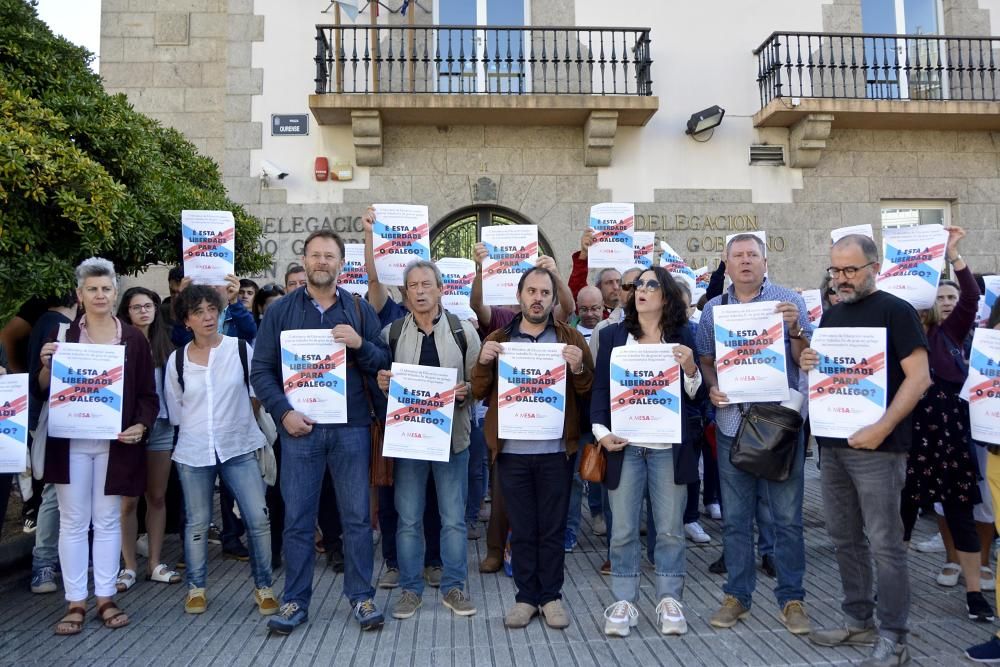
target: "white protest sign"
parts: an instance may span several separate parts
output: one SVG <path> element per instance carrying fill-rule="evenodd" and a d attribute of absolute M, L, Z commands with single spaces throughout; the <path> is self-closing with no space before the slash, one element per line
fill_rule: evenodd
<path fill-rule="evenodd" d="M 190 277 L 195 284 L 226 285 L 225 275 L 235 274 L 235 221 L 231 211 L 196 210 L 183 210 L 181 215 L 182 239 L 182 254 L 185 277 Z"/>
<path fill-rule="evenodd" d="M 443 287 L 442 292 L 442 306 L 462 320 L 472 319 L 476 317 L 470 306 L 471 292 L 476 273 L 476 266 L 474 261 L 462 258 L 443 258 L 435 262 L 442 276 Z"/>
<path fill-rule="evenodd" d="M 517 286 L 521 276 L 525 271 L 535 266 L 538 256 L 538 231 L 536 225 L 499 225 L 482 228 L 481 239 L 487 250 L 488 254 L 482 265 L 483 296 L 485 305 L 508 305 L 517 303 Z"/>
<path fill-rule="evenodd" d="M 985 315 L 982 319 L 987 320 L 1000 295 L 1000 275 L 987 275 L 983 277 L 985 288 L 985 293 L 983 297 Z"/>
<path fill-rule="evenodd" d="M 334 342 L 332 331 L 327 329 L 282 330 L 280 337 L 283 387 L 285 394 L 293 408 L 320 424 L 347 423 L 346 382 L 346 348 L 344 344 Z"/>
<path fill-rule="evenodd" d="M 802 290 L 801 295 L 806 305 L 808 313 L 808 317 L 811 324 L 816 325 L 820 320 L 823 314 L 823 306 L 821 293 L 820 289 Z"/>
<path fill-rule="evenodd" d="M 831 237 L 832 243 L 835 243 L 845 236 L 852 235 L 863 235 L 874 240 L 873 229 L 872 224 L 860 224 L 834 229 L 831 233 Z"/>
<path fill-rule="evenodd" d="M 932 308 L 936 300 L 938 283 L 944 266 L 948 232 L 940 225 L 917 225 L 908 227 L 888 228 L 883 230 L 883 263 L 876 281 L 877 287 L 906 301 L 918 310 Z"/>
<path fill-rule="evenodd" d="M 122 409 L 124 386 L 125 347 L 121 345 L 59 343 L 52 361 L 49 408 L 48 435 L 52 437 L 88 439 L 115 439 L 122 430 Z"/>
<path fill-rule="evenodd" d="M 29 374 L 24 373 L 0 375 L 0 473 L 21 473 L 25 471 L 27 459 L 27 440 L 29 397 Z"/>
<path fill-rule="evenodd" d="M 368 274 L 365 266 L 364 251 L 364 244 L 359 244 L 350 243 L 345 245 L 345 252 L 344 265 L 338 277 L 337 285 L 350 293 L 364 297 L 367 293 L 368 287 Z"/>
<path fill-rule="evenodd" d="M 633 244 L 634 222 L 634 203 L 603 203 L 591 207 L 589 225 L 593 232 L 593 243 L 588 249 L 588 268 L 614 268 L 622 270 L 631 266 L 635 260 Z"/>
<path fill-rule="evenodd" d="M 457 369 L 393 363 L 391 369 L 392 374 L 388 396 L 383 447 L 383 455 L 389 457 L 448 462 L 451 451 L 451 437 L 455 404 L 455 391 Z"/>
<path fill-rule="evenodd" d="M 970 370 L 967 384 L 972 438 L 981 441 L 992 444 L 1000 444 L 1000 330 L 979 328 L 975 329 L 970 360 Z"/>
<path fill-rule="evenodd" d="M 831 327 L 815 329 L 810 346 L 819 353 L 819 365 L 808 374 L 809 390 L 809 417 L 813 435 L 835 438 L 848 438 L 862 428 L 878 421 L 885 413 L 887 402 L 886 332 L 882 327 Z"/>
<path fill-rule="evenodd" d="M 640 266 L 644 268 L 652 268 L 654 259 L 655 232 L 637 232 L 633 232 L 633 254 L 634 266 Z"/>
<path fill-rule="evenodd" d="M 374 204 L 375 218 L 373 225 L 373 250 L 376 272 L 381 283 L 399 286 L 403 285 L 403 275 L 405 267 L 413 260 L 430 260 L 428 207 L 423 205 L 389 204 Z"/>
<path fill-rule="evenodd" d="M 716 363 L 720 391 L 728 395 L 730 403 L 786 401 L 789 397 L 786 364 L 783 321 L 780 313 L 775 312 L 776 300 L 744 304 L 720 305 L 713 308 Z"/>
<path fill-rule="evenodd" d="M 681 370 L 673 356 L 673 344 L 642 344 L 616 347 L 612 351 L 610 361 L 611 430 L 614 434 L 634 442 L 653 443 L 678 443 L 682 442 Z"/>
<path fill-rule="evenodd" d="M 566 362 L 562 356 L 563 344 L 551 343 L 503 343 L 503 350 L 497 360 L 498 372 L 499 437 L 505 439 L 534 440 L 545 440 L 561 438 L 563 434 L 566 391 Z"/>

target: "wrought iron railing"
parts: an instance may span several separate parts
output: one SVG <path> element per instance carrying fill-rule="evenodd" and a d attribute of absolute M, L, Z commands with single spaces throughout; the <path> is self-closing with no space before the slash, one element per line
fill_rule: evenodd
<path fill-rule="evenodd" d="M 528 95 L 533 94 L 652 95 L 650 28 L 561 27 L 448 25 L 421 26 L 417 25 L 344 26 L 316 25 L 316 93 L 414 93 Z"/>
<path fill-rule="evenodd" d="M 1000 47 L 1000 38 L 984 37 L 797 32 L 774 32 L 753 53 L 757 57 L 759 90 L 762 108 L 775 98 L 836 98 L 892 100 L 998 100 L 1000 57 L 994 51 Z"/>

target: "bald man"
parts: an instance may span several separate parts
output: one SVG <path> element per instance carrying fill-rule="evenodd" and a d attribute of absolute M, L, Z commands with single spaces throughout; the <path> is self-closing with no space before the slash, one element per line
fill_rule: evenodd
<path fill-rule="evenodd" d="M 602 291 L 597 286 L 585 286 L 579 291 L 576 301 L 578 318 L 576 327 L 589 343 L 594 328 L 602 318 L 604 305 Z"/>

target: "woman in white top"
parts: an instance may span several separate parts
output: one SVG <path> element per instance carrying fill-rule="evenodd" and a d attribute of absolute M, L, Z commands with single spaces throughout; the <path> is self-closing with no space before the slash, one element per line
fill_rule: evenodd
<path fill-rule="evenodd" d="M 697 397 L 702 384 L 699 370 L 693 354 L 694 341 L 688 325 L 684 298 L 673 278 L 662 266 L 645 270 L 635 281 L 633 296 L 626 304 L 624 320 L 600 331 L 600 343 L 591 403 L 591 415 L 595 440 L 608 452 L 605 484 L 608 490 L 613 519 L 610 539 L 611 587 L 616 600 L 605 612 L 605 634 L 626 637 L 639 619 L 634 603 L 638 596 L 640 567 L 639 523 L 643 500 L 648 488 L 656 528 L 655 567 L 658 604 L 656 612 L 662 634 L 682 634 L 688 631 L 681 604 L 685 572 L 685 541 L 683 517 L 687 493 L 686 484 L 698 478 L 694 433 L 689 433 L 685 416 L 689 401 Z M 654 443 L 632 442 L 611 432 L 610 358 L 617 346 L 674 344 L 669 353 L 680 368 L 682 387 L 680 412 L 683 437 L 679 443 Z"/>
<path fill-rule="evenodd" d="M 254 599 L 262 616 L 277 613 L 278 603 L 272 591 L 270 528 L 262 479 L 255 452 L 265 446 L 265 437 L 256 424 L 248 383 L 251 348 L 242 341 L 218 333 L 219 318 L 225 304 L 223 297 L 212 287 L 192 284 L 174 298 L 175 315 L 193 334 L 194 340 L 172 354 L 167 363 L 166 399 L 170 421 L 180 428 L 173 456 L 183 489 L 186 515 L 185 543 L 187 594 L 185 611 L 196 615 L 207 609 L 206 582 L 207 538 L 213 508 L 214 482 L 217 474 L 235 498 L 247 530 L 254 589 Z"/>

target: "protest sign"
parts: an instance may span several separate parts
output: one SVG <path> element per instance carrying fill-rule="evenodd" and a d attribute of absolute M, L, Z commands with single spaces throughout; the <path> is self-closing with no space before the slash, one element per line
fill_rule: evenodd
<path fill-rule="evenodd" d="M 884 261 L 876 281 L 877 287 L 906 301 L 918 310 L 932 308 L 936 300 L 938 283 L 944 266 L 948 232 L 940 225 L 935 224 L 883 229 L 883 253 Z"/>
<path fill-rule="evenodd" d="M 235 274 L 235 221 L 231 211 L 196 210 L 183 210 L 181 214 L 182 244 L 182 255 L 185 277 L 189 277 L 194 284 L 226 285 L 226 275 Z"/>
<path fill-rule="evenodd" d="M 383 446 L 383 455 L 387 457 L 447 462 L 451 452 L 451 437 L 455 404 L 455 392 L 457 369 L 393 363 L 388 397 Z"/>
<path fill-rule="evenodd" d="M 430 261 L 428 209 L 425 205 L 387 204 L 374 204 L 375 220 L 373 224 L 373 251 L 376 271 L 380 282 L 389 285 L 402 286 L 405 267 L 412 261 L 420 259 Z"/>
<path fill-rule="evenodd" d="M 775 311 L 778 301 L 765 301 L 745 304 L 720 305 L 713 308 L 716 360 L 716 365 L 720 390 L 728 396 L 730 403 L 783 401 L 788 399 L 788 389 L 783 321 L 780 313 Z"/>
<path fill-rule="evenodd" d="M 122 429 L 131 425 L 122 425 L 122 409 L 124 382 L 125 347 L 121 345 L 59 343 L 52 360 L 49 406 L 48 435 L 52 437 L 87 439 L 116 439 Z"/>
<path fill-rule="evenodd" d="M 346 348 L 344 344 L 334 342 L 332 331 L 327 329 L 282 330 L 280 337 L 283 389 L 293 408 L 319 423 L 347 423 L 346 384 Z"/>
<path fill-rule="evenodd" d="M 0 473 L 23 473 L 27 466 L 27 437 L 29 398 L 29 374 L 24 373 L 0 375 Z"/>
<path fill-rule="evenodd" d="M 497 361 L 498 373 L 499 437 L 504 439 L 541 440 L 561 438 L 563 434 L 566 387 L 566 363 L 562 356 L 563 344 L 551 343 L 505 343 Z"/>
<path fill-rule="evenodd" d="M 814 325 L 818 324 L 823 314 L 823 306 L 821 293 L 819 289 L 813 289 L 811 290 L 802 290 L 801 295 L 807 307 L 809 322 Z"/>
<path fill-rule="evenodd" d="M 832 243 L 835 243 L 845 236 L 852 235 L 863 235 L 874 240 L 872 224 L 865 224 L 861 224 L 834 229 L 831 233 L 831 237 Z"/>
<path fill-rule="evenodd" d="M 338 277 L 338 286 L 353 294 L 364 297 L 368 290 L 368 276 L 364 256 L 364 244 L 345 244 L 345 252 L 344 265 Z"/>
<path fill-rule="evenodd" d="M 588 268 L 614 268 L 623 270 L 631 266 L 635 261 L 633 242 L 634 224 L 634 203 L 603 203 L 591 207 L 589 225 L 593 232 L 593 243 L 587 250 Z"/>
<path fill-rule="evenodd" d="M 673 356 L 674 344 L 643 344 L 616 347 L 612 350 L 610 362 L 611 429 L 614 434 L 634 442 L 649 443 L 680 443 L 682 439 L 681 402 L 681 370 Z"/>
<path fill-rule="evenodd" d="M 966 395 L 969 401 L 971 433 L 973 439 L 992 444 L 1000 444 L 1000 330 L 979 328 L 975 330 L 970 358 L 970 369 Z"/>
<path fill-rule="evenodd" d="M 442 275 L 443 286 L 442 293 L 442 306 L 460 319 L 467 320 L 476 317 L 470 306 L 471 291 L 476 272 L 475 262 L 462 258 L 442 258 L 435 263 Z"/>
<path fill-rule="evenodd" d="M 508 305 L 517 303 L 517 286 L 522 274 L 536 264 L 538 256 L 538 231 L 536 225 L 499 225 L 482 228 L 481 233 L 482 241 L 489 253 L 482 265 L 483 295 L 485 305 Z"/>
<path fill-rule="evenodd" d="M 655 236 L 655 232 L 633 232 L 633 257 L 634 261 L 633 266 L 640 266 L 644 268 L 649 268 L 653 266 L 654 256 Z"/>
<path fill-rule="evenodd" d="M 810 345 L 819 355 L 819 365 L 808 374 L 809 390 L 809 417 L 813 435 L 835 438 L 848 438 L 862 428 L 878 421 L 885 414 L 887 393 L 886 348 L 886 330 L 879 327 L 831 327 L 815 329 Z"/>

